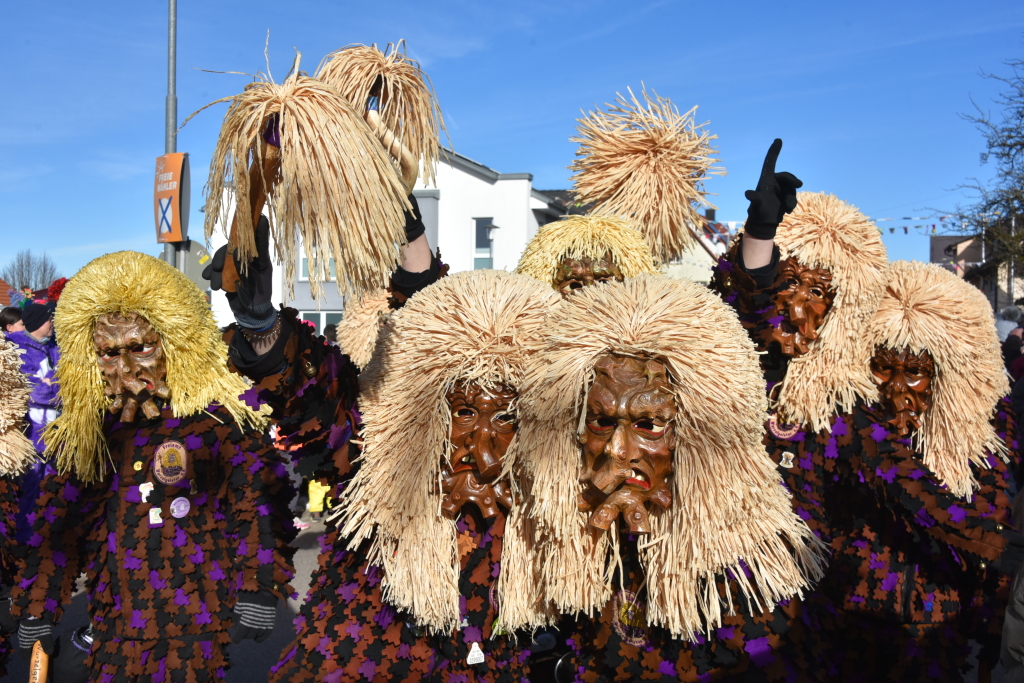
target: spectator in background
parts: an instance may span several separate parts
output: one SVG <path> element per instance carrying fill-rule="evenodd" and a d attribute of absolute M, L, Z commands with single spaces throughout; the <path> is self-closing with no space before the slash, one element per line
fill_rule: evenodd
<path fill-rule="evenodd" d="M 328 341 L 333 345 L 337 346 L 337 328 L 335 324 L 329 324 L 324 327 L 324 335 Z"/>
<path fill-rule="evenodd" d="M 23 331 L 25 328 L 22 319 L 22 313 L 21 309 L 15 306 L 8 306 L 0 310 L 0 330 L 5 336 L 15 332 Z"/>
<path fill-rule="evenodd" d="M 1024 350 L 1021 336 L 1016 334 L 1010 334 L 1002 343 L 1001 347 L 1005 368 L 1012 373 L 1012 366 L 1021 356 Z"/>
<path fill-rule="evenodd" d="M 997 333 L 1001 342 L 1005 342 L 1010 333 L 1019 326 L 1021 315 L 1020 309 L 1016 306 L 1006 306 L 999 313 L 1000 318 L 996 322 Z"/>
<path fill-rule="evenodd" d="M 52 334 L 52 317 L 57 303 L 28 303 L 22 313 L 23 330 L 8 333 L 7 338 L 22 350 L 22 372 L 27 376 L 32 387 L 27 418 L 29 437 L 38 453 L 43 453 L 42 434 L 46 426 L 58 416 L 58 386 L 55 374 L 59 353 Z M 21 494 L 17 519 L 17 541 L 25 543 L 31 534 L 31 523 L 26 517 L 32 511 L 40 489 L 40 483 L 45 467 L 41 461 L 26 469 L 20 481 Z"/>

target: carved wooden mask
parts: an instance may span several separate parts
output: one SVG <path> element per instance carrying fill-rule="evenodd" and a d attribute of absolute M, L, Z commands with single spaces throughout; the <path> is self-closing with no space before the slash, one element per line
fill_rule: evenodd
<path fill-rule="evenodd" d="M 565 256 L 560 260 L 553 284 L 565 299 L 576 290 L 598 283 L 614 281 L 622 282 L 624 278 L 620 269 L 613 259 L 611 252 L 607 252 L 602 258 L 597 260 L 585 257 L 580 259 L 573 259 Z"/>
<path fill-rule="evenodd" d="M 105 393 L 114 399 L 109 409 L 114 415 L 120 413 L 120 421 L 125 422 L 134 422 L 139 406 L 148 420 L 161 415 L 156 399 L 170 399 L 170 391 L 165 382 L 167 368 L 161 338 L 146 319 L 136 314 L 121 315 L 113 314 L 102 314 L 97 320 L 93 335 L 98 355 L 98 363 L 106 384 Z"/>
<path fill-rule="evenodd" d="M 920 429 L 922 415 L 932 406 L 932 384 L 935 374 L 934 360 L 926 349 L 915 355 L 908 348 L 894 349 L 878 346 L 870 364 L 874 381 L 878 385 L 884 413 L 888 423 L 895 427 L 900 436 L 908 436 L 911 428 Z"/>
<path fill-rule="evenodd" d="M 828 270 L 821 268 L 808 268 L 791 257 L 780 262 L 775 284 L 774 307 L 772 322 L 773 328 L 767 342 L 779 342 L 783 355 L 794 357 L 807 353 L 809 343 L 819 337 L 818 331 L 833 304 L 835 293 L 832 287 L 832 275 Z"/>

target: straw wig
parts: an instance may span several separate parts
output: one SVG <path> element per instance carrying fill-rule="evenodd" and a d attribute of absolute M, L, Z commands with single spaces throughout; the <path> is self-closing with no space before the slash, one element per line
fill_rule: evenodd
<path fill-rule="evenodd" d="M 712 165 L 718 161 L 710 141 L 717 138 L 695 123 L 695 106 L 682 116 L 670 100 L 642 91 L 643 103 L 629 90 L 629 100 L 619 94 L 615 103 L 606 105 L 608 111 L 591 112 L 578 121 L 578 136 L 570 141 L 579 143 L 576 160 L 569 169 L 577 172 L 572 178 L 576 195 L 580 203 L 595 203 L 594 213 L 620 215 L 634 222 L 651 245 L 656 260 L 666 262 L 682 254 L 695 241 L 694 232 L 703 229 L 703 220 L 697 212 L 697 206 L 714 207 L 706 200 L 703 184 L 710 175 L 724 175 L 724 170 Z"/>
<path fill-rule="evenodd" d="M 424 289 L 391 316 L 371 362 L 359 379 L 362 389 L 359 402 L 364 418 L 362 463 L 342 501 L 343 532 L 354 550 L 364 539 L 373 538 L 369 561 L 384 566 L 383 593 L 388 603 L 410 612 L 419 623 L 433 631 L 450 633 L 460 622 L 459 560 L 455 523 L 442 515 L 439 482 L 442 464 L 451 455 L 451 412 L 445 394 L 459 381 L 473 381 L 486 390 L 505 385 L 518 390 L 522 384 L 529 344 L 536 342 L 545 313 L 561 303 L 559 295 L 544 284 L 524 275 L 479 269 L 449 276 Z M 534 567 L 532 547 L 533 533 L 517 506 L 507 515 L 498 585 L 502 627 L 508 629 L 545 622 L 539 606 L 538 577 Z M 508 477 L 518 501 L 519 467 L 508 454 L 503 461 L 503 476 Z"/>
<path fill-rule="evenodd" d="M 844 411 L 852 410 L 858 397 L 871 401 L 877 399 L 877 389 L 870 375 L 869 355 L 863 342 L 867 326 L 883 294 L 887 256 L 878 228 L 856 208 L 832 195 L 823 193 L 798 193 L 798 206 L 779 226 L 775 240 L 783 258 L 793 257 L 806 267 L 827 269 L 831 274 L 835 297 L 832 306 L 819 330 L 819 338 L 810 343 L 808 353 L 791 360 L 777 396 L 777 408 L 786 421 L 796 424 L 807 424 L 813 431 L 830 430 L 837 404 Z"/>
<path fill-rule="evenodd" d="M 623 219 L 610 216 L 589 215 L 585 216 L 569 216 L 541 227 L 527 246 L 516 268 L 516 272 L 541 280 L 553 287 L 560 261 L 566 257 L 574 259 L 586 258 L 601 259 L 608 251 L 626 279 L 642 274 L 657 274 L 658 270 L 654 264 L 650 247 L 641 233 Z"/>
<path fill-rule="evenodd" d="M 586 397 L 594 379 L 594 365 L 601 356 L 610 353 L 662 361 L 668 368 L 678 409 L 672 483 L 673 503 L 669 509 L 648 508 L 652 530 L 649 542 L 639 544 L 649 594 L 647 622 L 669 629 L 674 637 L 689 639 L 721 623 L 722 606 L 715 580 L 730 572 L 742 593 L 767 608 L 809 586 L 809 579 L 820 578 L 820 543 L 792 510 L 788 495 L 761 441 L 767 405 L 755 348 L 731 309 L 702 285 L 660 276 L 641 276 L 625 282 L 582 289 L 549 314 L 539 352 L 532 356 L 520 403 L 521 427 L 515 449 L 531 480 L 534 502 L 530 513 L 538 527 L 547 597 L 561 613 L 598 612 L 610 600 L 618 556 L 616 530 L 592 536 L 586 513 L 577 510 L 582 464 L 580 440 L 586 417 Z"/>
<path fill-rule="evenodd" d="M 359 369 L 364 368 L 370 361 L 378 336 L 380 328 L 390 312 L 390 292 L 385 289 L 377 289 L 366 293 L 357 299 L 351 300 L 345 308 L 343 318 L 337 325 L 337 336 L 339 345 Z"/>
<path fill-rule="evenodd" d="M 936 373 L 932 383 L 932 407 L 921 416 L 922 428 L 915 434 L 917 450 L 923 455 L 923 461 L 953 493 L 966 498 L 978 487 L 969 463 L 987 468 L 986 455 L 990 453 L 1006 456 L 1006 446 L 996 433 L 991 419 L 999 401 L 1009 390 L 991 306 L 980 290 L 937 265 L 918 262 L 894 261 L 889 268 L 885 294 L 868 329 L 870 353 L 877 347 L 908 348 L 914 353 L 928 350 L 934 361 Z"/>
<path fill-rule="evenodd" d="M 333 87 L 298 72 L 297 68 L 281 85 L 261 76 L 237 95 L 211 103 L 230 102 L 212 158 L 205 194 L 207 199 L 205 229 L 208 240 L 217 225 L 231 226 L 230 206 L 225 190 L 233 188 L 237 207 L 233 237 L 240 251 L 240 260 L 247 263 L 256 256 L 254 217 L 246 210 L 253 192 L 267 192 L 273 178 L 261 177 L 262 186 L 250 187 L 249 164 L 264 166 L 263 134 L 276 125 L 280 144 L 280 174 L 267 199 L 273 202 L 269 217 L 276 251 L 282 261 L 289 293 L 294 289 L 297 246 L 301 240 L 309 266 L 308 275 L 313 298 L 321 297 L 323 281 L 331 279 L 330 259 L 334 260 L 339 291 L 350 294 L 387 285 L 400 257 L 400 245 L 405 242 L 404 211 L 410 209 L 405 190 L 389 156 L 362 117 Z"/>
<path fill-rule="evenodd" d="M 8 341 L 0 333 L 0 476 L 18 476 L 23 472 L 26 466 L 37 459 L 35 448 L 23 431 L 25 417 L 28 412 L 28 402 L 32 388 L 27 378 L 22 372 L 21 352 L 18 346 Z"/>
<path fill-rule="evenodd" d="M 389 44 L 383 53 L 377 46 L 350 45 L 327 56 L 317 71 L 316 77 L 335 88 L 357 109 L 364 106 L 372 90 L 380 87 L 379 110 L 384 127 L 395 133 L 400 143 L 408 149 L 419 165 L 423 183 L 435 183 L 435 170 L 441 145 L 439 136 L 443 130 L 447 136 L 441 111 L 430 79 L 421 69 L 419 63 L 406 56 L 404 40 L 400 40 L 397 45 Z"/>
<path fill-rule="evenodd" d="M 63 413 L 45 430 L 46 456 L 56 456 L 60 472 L 72 470 L 86 482 L 102 480 L 107 470 L 102 459 L 108 454 L 102 429 L 105 411 L 112 401 L 104 393 L 104 380 L 99 369 L 93 335 L 97 319 L 104 314 L 125 315 L 135 313 L 145 318 L 160 336 L 167 365 L 166 382 L 171 392 L 171 407 L 176 418 L 194 415 L 215 402 L 223 405 L 242 427 L 264 427 L 266 422 L 237 399 L 247 388 L 242 378 L 228 371 L 227 351 L 204 295 L 183 273 L 153 257 L 129 250 L 103 256 L 88 263 L 68 282 L 55 311 L 55 332 L 62 353 L 56 370 Z"/>

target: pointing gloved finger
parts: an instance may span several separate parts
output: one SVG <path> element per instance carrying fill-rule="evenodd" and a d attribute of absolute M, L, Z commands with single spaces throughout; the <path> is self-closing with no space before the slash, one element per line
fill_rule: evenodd
<path fill-rule="evenodd" d="M 783 145 L 782 140 L 777 137 L 773 142 L 768 151 L 764 160 L 758 187 L 762 187 L 762 182 L 768 183 L 773 180 L 775 173 L 775 166 Z"/>

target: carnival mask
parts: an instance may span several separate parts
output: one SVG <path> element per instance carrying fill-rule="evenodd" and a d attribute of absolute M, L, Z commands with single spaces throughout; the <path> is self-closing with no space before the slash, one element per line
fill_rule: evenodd
<path fill-rule="evenodd" d="M 451 411 L 451 429 L 450 440 L 454 448 L 442 477 L 442 510 L 447 517 L 455 519 L 465 504 L 474 503 L 486 519 L 498 515 L 497 502 L 507 510 L 512 508 L 511 492 L 505 482 L 498 481 L 502 471 L 502 460 L 516 431 L 516 422 L 510 406 L 518 394 L 510 388 L 502 386 L 490 394 L 474 382 L 459 382 L 446 395 Z"/>
<path fill-rule="evenodd" d="M 602 258 L 597 260 L 586 257 L 575 259 L 568 257 L 564 257 L 560 260 L 553 284 L 554 288 L 560 292 L 563 298 L 567 297 L 575 290 L 598 283 L 617 281 L 621 283 L 624 279 L 621 270 L 614 261 L 611 252 L 607 252 Z"/>
<path fill-rule="evenodd" d="M 146 319 L 136 314 L 121 315 L 110 313 L 99 316 L 93 334 L 98 356 L 98 363 L 106 384 L 105 394 L 114 399 L 108 410 L 114 414 L 120 413 L 120 421 L 133 422 L 140 406 L 146 418 L 152 419 L 161 415 L 156 399 L 167 400 L 170 396 L 170 390 L 165 383 L 166 363 L 161 338 Z"/>
<path fill-rule="evenodd" d="M 595 379 L 587 397 L 585 426 L 580 438 L 583 448 L 583 470 L 580 477 L 583 488 L 579 504 L 581 510 L 591 511 L 589 525 L 599 529 L 608 529 L 620 512 L 632 533 L 650 533 L 650 525 L 645 504 L 649 501 L 666 510 L 673 502 L 668 480 L 673 470 L 672 461 L 675 444 L 674 421 L 676 410 L 674 395 L 665 365 L 655 360 L 606 354 L 595 363 Z"/>
<path fill-rule="evenodd" d="M 911 428 L 921 429 L 921 416 L 931 407 L 932 399 L 931 383 L 936 373 L 933 358 L 926 349 L 915 355 L 906 347 L 900 350 L 879 347 L 870 361 L 874 381 L 878 386 L 886 416 L 893 416 L 886 421 L 895 427 L 899 436 L 908 436 Z"/>
<path fill-rule="evenodd" d="M 832 286 L 832 275 L 828 270 L 821 268 L 808 268 L 791 257 L 781 262 L 775 284 L 773 326 L 768 342 L 779 342 L 783 356 L 795 357 L 807 353 L 809 342 L 818 338 L 818 331 L 831 307 L 835 296 Z"/>

